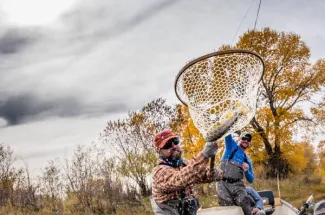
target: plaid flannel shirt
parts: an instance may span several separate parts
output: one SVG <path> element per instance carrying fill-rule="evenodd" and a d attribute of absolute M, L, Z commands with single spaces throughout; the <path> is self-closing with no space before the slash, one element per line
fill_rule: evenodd
<path fill-rule="evenodd" d="M 208 170 L 207 165 L 209 159 L 202 156 L 189 160 L 184 159 L 184 163 L 186 166 L 176 168 L 166 165 L 160 165 L 165 161 L 159 160 L 158 164 L 160 164 L 154 168 L 153 173 L 153 178 L 152 189 L 153 197 L 157 203 L 164 203 L 169 200 L 173 200 L 180 199 L 180 191 L 185 188 L 185 193 L 187 197 L 193 195 L 193 191 L 192 186 L 196 183 L 201 183 L 212 182 L 213 179 L 207 177 Z"/>

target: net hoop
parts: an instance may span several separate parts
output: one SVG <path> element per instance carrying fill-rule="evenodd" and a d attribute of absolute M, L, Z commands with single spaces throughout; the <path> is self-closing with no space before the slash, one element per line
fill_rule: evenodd
<path fill-rule="evenodd" d="M 232 50 L 218 51 L 214 52 L 204 55 L 193 60 L 187 63 L 179 72 L 176 77 L 174 84 L 174 88 L 177 98 L 186 106 L 188 106 L 188 104 L 182 99 L 177 90 L 177 84 L 180 77 L 187 69 L 196 63 L 203 60 L 211 57 L 216 56 L 224 55 L 234 53 L 245 53 L 253 55 L 260 59 L 263 65 L 263 71 L 261 75 L 260 80 L 261 80 L 264 74 L 265 70 L 265 63 L 263 59 L 260 55 L 255 52 L 249 50 L 237 49 L 230 49 Z"/>
<path fill-rule="evenodd" d="M 219 124 L 232 117 L 234 113 L 239 113 L 237 109 L 241 108 L 241 112 L 245 112 L 245 115 L 241 114 L 238 120 L 229 130 L 230 133 L 241 129 L 247 125 L 255 115 L 257 102 L 257 92 L 265 70 L 265 65 L 264 61 L 260 55 L 250 50 L 233 49 L 231 50 L 219 51 L 207 54 L 197 58 L 187 63 L 179 72 L 176 77 L 174 85 L 175 92 L 177 97 L 183 104 L 189 108 L 190 114 L 195 125 L 205 137 L 210 130 L 216 127 L 215 123 Z"/>

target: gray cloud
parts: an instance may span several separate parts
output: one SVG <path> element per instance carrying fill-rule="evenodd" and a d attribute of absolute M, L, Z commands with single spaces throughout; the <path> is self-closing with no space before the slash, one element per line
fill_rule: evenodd
<path fill-rule="evenodd" d="M 142 4 L 141 7 L 135 5 L 133 6 L 138 7 L 138 10 L 131 10 L 123 11 L 126 2 L 114 4 L 100 0 L 90 2 L 91 5 L 97 5 L 93 7 L 87 4 L 81 5 L 62 16 L 62 21 L 68 24 L 68 25 L 78 37 L 101 37 L 106 40 L 112 37 L 115 37 L 127 32 L 135 28 L 139 25 L 158 15 L 161 12 L 174 5 L 177 1 L 172 0 L 156 1 L 148 1 L 147 4 Z M 130 6 L 135 3 L 127 2 Z"/>
<path fill-rule="evenodd" d="M 111 5 L 107 2 L 98 0 L 96 6 L 81 5 L 62 17 L 63 27 L 58 29 L 42 28 L 38 27 L 33 29 L 23 28 L 11 28 L 0 38 L 0 52 L 7 54 L 20 53 L 13 57 L 9 55 L 0 67 L 0 89 L 3 93 L 0 98 L 0 117 L 4 118 L 9 125 L 15 125 L 29 121 L 33 121 L 52 116 L 75 116 L 87 114 L 112 113 L 127 111 L 139 106 L 139 102 L 134 99 L 142 97 L 141 101 L 147 99 L 141 95 L 143 90 L 137 86 L 137 88 L 131 87 L 133 83 L 144 83 L 144 80 L 138 80 L 134 74 L 128 75 L 129 71 L 125 71 L 125 65 L 120 63 L 124 59 L 119 57 L 115 62 L 107 60 L 105 56 L 95 57 L 99 43 L 107 42 L 122 35 L 154 17 L 172 5 L 176 2 L 172 0 L 161 1 L 142 5 L 135 5 L 139 9 L 129 10 L 125 13 L 110 14 L 116 10 L 116 5 Z M 104 55 L 114 57 L 114 51 L 106 45 L 109 49 L 99 48 L 105 51 Z M 124 98 L 130 97 L 134 92 L 135 96 L 128 100 Z M 94 64 L 98 65 L 94 70 Z M 113 80 L 123 80 L 117 82 Z M 84 62 L 92 62 L 91 64 Z"/>
<path fill-rule="evenodd" d="M 15 125 L 29 121 L 34 121 L 44 117 L 55 116 L 68 117 L 81 115 L 85 114 L 104 113 L 102 112 L 111 113 L 116 113 L 125 111 L 125 104 L 114 103 L 112 102 L 105 107 L 96 107 L 96 105 L 88 105 L 84 104 L 77 98 L 69 97 L 52 100 L 43 99 L 34 95 L 28 94 L 21 94 L 23 95 L 11 96 L 7 99 L 0 102 L 0 117 L 4 118 L 7 121 L 8 125 Z"/>
<path fill-rule="evenodd" d="M 0 116 L 7 120 L 8 124 L 13 125 L 18 124 L 24 117 L 36 115 L 51 108 L 51 104 L 40 104 L 37 100 L 37 99 L 30 95 L 20 95 L 18 96 L 13 96 L 5 100 L 0 103 Z"/>
<path fill-rule="evenodd" d="M 13 54 L 19 52 L 29 44 L 34 41 L 35 37 L 30 31 L 25 31 L 24 29 L 14 28 L 10 28 L 5 30 L 5 31 L 0 38 L 0 53 L 3 54 Z"/>

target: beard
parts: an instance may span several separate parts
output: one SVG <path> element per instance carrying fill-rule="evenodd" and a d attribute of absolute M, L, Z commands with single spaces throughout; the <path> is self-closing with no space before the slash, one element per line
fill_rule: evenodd
<path fill-rule="evenodd" d="M 174 167 L 179 167 L 183 165 L 182 152 L 180 149 L 174 149 L 169 152 L 170 153 L 168 157 L 161 155 L 160 156 L 161 159 L 168 165 Z"/>
<path fill-rule="evenodd" d="M 248 148 L 248 144 L 244 145 L 241 143 L 240 144 L 241 148 L 245 148 L 244 149 Z"/>
<path fill-rule="evenodd" d="M 180 159 L 182 157 L 182 153 L 181 150 L 177 149 L 175 149 L 175 151 L 174 149 L 168 159 L 172 161 L 176 161 Z"/>

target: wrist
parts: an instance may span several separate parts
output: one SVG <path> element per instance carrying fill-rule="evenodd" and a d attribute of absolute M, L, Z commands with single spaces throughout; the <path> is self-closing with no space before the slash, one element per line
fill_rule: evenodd
<path fill-rule="evenodd" d="M 209 157 L 206 157 L 201 151 L 195 158 L 196 161 L 202 161 L 202 160 L 207 163 L 209 161 Z"/>
<path fill-rule="evenodd" d="M 204 156 L 208 158 L 214 156 L 216 153 L 218 149 L 218 146 L 216 142 L 206 142 L 206 143 L 202 151 L 201 152 Z"/>

